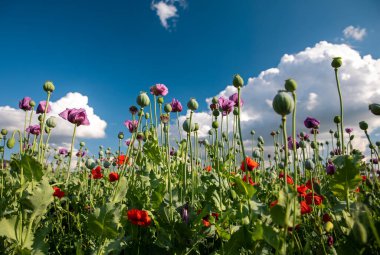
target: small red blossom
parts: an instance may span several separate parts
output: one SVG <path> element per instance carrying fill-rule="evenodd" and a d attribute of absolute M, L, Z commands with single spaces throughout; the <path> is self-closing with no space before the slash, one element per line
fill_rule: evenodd
<path fill-rule="evenodd" d="M 63 196 L 64 198 L 65 193 L 59 188 L 57 187 L 53 187 L 54 192 L 53 195 L 54 196 L 59 198 L 60 200 Z"/>
<path fill-rule="evenodd" d="M 362 181 L 366 181 L 367 177 L 368 176 L 363 175 L 362 177 L 361 175 Z"/>
<path fill-rule="evenodd" d="M 300 203 L 301 211 L 301 215 L 307 214 L 312 212 L 312 207 L 309 206 L 306 202 L 307 201 L 301 201 Z"/>
<path fill-rule="evenodd" d="M 326 214 L 323 214 L 322 219 L 324 223 L 331 221 L 332 221 L 332 220 L 329 214 L 328 213 L 324 213 Z"/>
<path fill-rule="evenodd" d="M 243 160 L 241 164 L 241 169 L 244 173 L 245 171 L 245 161 L 246 163 L 248 170 L 248 171 L 252 171 L 259 166 L 259 163 L 248 157 L 247 156 L 244 162 Z"/>
<path fill-rule="evenodd" d="M 109 181 L 112 182 L 119 180 L 119 174 L 115 172 L 111 172 L 109 175 Z"/>
<path fill-rule="evenodd" d="M 90 177 L 93 179 L 99 179 L 103 178 L 103 175 L 101 171 L 102 170 L 100 166 L 98 166 L 92 170 L 91 173 Z"/>
<path fill-rule="evenodd" d="M 292 176 L 287 175 L 287 182 L 289 185 L 293 185 L 294 183 L 292 178 L 290 177 Z M 284 174 L 282 171 L 279 175 L 280 180 L 282 178 L 283 180 L 284 176 Z"/>
<path fill-rule="evenodd" d="M 145 227 L 150 225 L 151 223 L 151 219 L 147 211 L 144 210 L 132 209 L 127 212 L 128 219 L 132 224 Z"/>
<path fill-rule="evenodd" d="M 123 165 L 125 160 L 129 160 L 127 159 L 129 158 L 124 155 L 119 155 L 117 159 L 117 163 L 116 161 L 117 165 L 121 166 L 119 165 Z"/>
<path fill-rule="evenodd" d="M 203 169 L 206 170 L 204 171 L 211 172 L 212 168 L 211 166 L 207 166 Z"/>
<path fill-rule="evenodd" d="M 202 218 L 202 224 L 206 227 L 210 227 L 211 225 L 211 223 L 209 221 L 209 215 L 206 215 L 206 216 Z M 218 213 L 214 213 L 214 212 L 210 215 L 214 217 L 216 221 L 219 219 L 219 215 Z M 198 215 L 201 211 L 202 210 L 198 210 Z"/>
<path fill-rule="evenodd" d="M 270 203 L 270 208 L 271 208 L 278 204 L 278 200 L 276 200 Z"/>
<path fill-rule="evenodd" d="M 356 193 L 359 193 L 360 192 L 360 188 L 358 186 L 355 190 Z"/>
<path fill-rule="evenodd" d="M 314 200 L 314 204 L 317 205 L 318 205 L 322 204 L 323 200 L 323 196 L 317 195 L 319 194 L 314 193 L 314 197 L 312 193 L 313 192 L 309 192 L 305 197 L 305 200 L 308 205 L 309 205 L 313 204 L 313 200 Z"/>
<path fill-rule="evenodd" d="M 302 186 L 298 186 L 297 189 L 298 194 L 302 197 L 305 197 L 306 196 L 306 192 L 308 189 L 308 187 L 304 185 L 300 185 Z"/>
<path fill-rule="evenodd" d="M 248 178 L 249 180 L 249 184 L 253 186 L 256 185 L 255 181 L 254 183 L 251 177 Z M 244 180 L 242 181 L 246 183 L 247 182 L 247 175 L 245 175 L 242 180 Z"/>

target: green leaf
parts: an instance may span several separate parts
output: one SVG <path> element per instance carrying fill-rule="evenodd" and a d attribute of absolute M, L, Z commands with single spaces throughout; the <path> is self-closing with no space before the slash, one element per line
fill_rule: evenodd
<path fill-rule="evenodd" d="M 258 225 L 254 231 L 250 231 L 247 226 L 243 226 L 239 228 L 239 230 L 233 233 L 230 239 L 225 246 L 226 255 L 227 254 L 239 254 L 238 251 L 242 248 L 249 249 L 253 249 L 256 241 L 262 239 L 263 234 L 263 230 L 261 226 L 262 225 Z"/>
<path fill-rule="evenodd" d="M 93 214 L 90 215 L 88 219 L 88 224 L 87 224 L 89 232 L 97 236 L 102 236 L 106 237 L 110 239 L 114 238 L 118 236 L 117 226 L 117 222 L 115 219 L 115 209 L 114 204 L 108 203 L 100 208 L 96 208 Z"/>
<path fill-rule="evenodd" d="M 113 201 L 113 203 L 118 203 L 122 201 L 126 196 L 127 192 L 127 187 L 126 189 L 127 184 L 127 180 L 125 176 L 124 176 L 120 178 L 119 183 L 115 191 L 115 195 Z M 116 183 L 115 184 L 116 186 Z"/>
<path fill-rule="evenodd" d="M 280 242 L 280 234 L 278 230 L 273 228 L 269 226 L 263 225 L 263 236 L 265 241 L 270 245 L 277 250 L 278 248 L 279 250 Z"/>
<path fill-rule="evenodd" d="M 31 156 L 27 155 L 23 155 L 20 163 L 20 167 L 24 168 L 23 169 L 25 179 L 31 181 L 33 180 L 38 182 L 39 181 L 42 179 L 43 173 L 43 168 L 41 164 L 34 158 Z"/>
<path fill-rule="evenodd" d="M 161 152 L 158 144 L 158 140 L 154 140 L 149 140 L 144 144 L 143 148 L 144 154 L 148 159 L 152 161 L 156 164 L 160 164 L 162 160 L 164 157 L 161 156 Z"/>
<path fill-rule="evenodd" d="M 16 234 L 17 220 L 17 216 L 12 216 L 12 217 L 8 219 L 4 218 L 0 221 L 0 236 L 2 236 L 6 237 L 15 241 L 17 241 Z"/>
<path fill-rule="evenodd" d="M 256 189 L 251 185 L 245 182 L 239 177 L 237 175 L 234 180 L 236 184 L 236 188 L 238 193 L 243 195 L 249 198 L 253 198 L 251 197 L 256 193 Z"/>

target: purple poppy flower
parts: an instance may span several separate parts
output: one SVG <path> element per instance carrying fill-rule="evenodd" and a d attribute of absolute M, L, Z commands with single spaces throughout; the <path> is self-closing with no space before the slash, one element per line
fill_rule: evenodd
<path fill-rule="evenodd" d="M 28 134 L 38 135 L 36 136 L 40 135 L 40 125 L 33 125 L 29 126 L 27 129 L 26 127 L 26 132 L 30 133 Z"/>
<path fill-rule="evenodd" d="M 170 156 L 174 156 L 175 155 L 175 151 L 174 148 L 171 148 L 170 152 Z"/>
<path fill-rule="evenodd" d="M 90 123 L 87 117 L 87 115 L 85 109 L 82 108 L 78 109 L 68 109 L 67 107 L 67 109 L 59 114 L 59 116 L 66 120 L 67 120 L 73 124 L 76 124 L 77 126 L 84 125 L 90 125 Z"/>
<path fill-rule="evenodd" d="M 316 119 L 311 117 L 307 117 L 304 122 L 305 127 L 311 129 L 309 128 L 317 129 L 319 128 L 320 122 Z"/>
<path fill-rule="evenodd" d="M 293 141 L 292 137 L 289 136 L 288 139 L 288 146 L 289 150 L 293 150 L 293 149 L 294 143 L 293 145 L 294 139 Z M 296 150 L 299 149 L 299 143 L 296 141 L 295 140 L 296 144 Z"/>
<path fill-rule="evenodd" d="M 235 105 L 235 102 L 228 99 L 222 96 L 218 98 L 218 103 L 223 115 L 224 116 L 228 115 L 233 109 Z"/>
<path fill-rule="evenodd" d="M 182 209 L 181 217 L 184 223 L 185 222 L 187 224 L 189 220 L 188 212 L 188 208 L 184 207 Z"/>
<path fill-rule="evenodd" d="M 128 120 L 124 122 L 124 125 L 128 128 L 130 133 L 133 133 L 137 131 L 138 121 L 136 120 Z"/>
<path fill-rule="evenodd" d="M 319 134 L 319 130 L 317 129 L 312 128 L 310 131 L 311 134 Z"/>
<path fill-rule="evenodd" d="M 129 107 L 129 110 L 132 115 L 136 115 L 138 112 L 138 108 L 136 106 L 133 106 Z"/>
<path fill-rule="evenodd" d="M 374 164 L 378 164 L 378 162 L 379 162 L 377 158 L 374 158 L 370 159 L 370 162 Z"/>
<path fill-rule="evenodd" d="M 168 88 L 163 84 L 157 84 L 153 86 L 150 89 L 151 94 L 157 96 L 164 96 L 168 94 Z"/>
<path fill-rule="evenodd" d="M 76 154 L 77 157 L 84 157 L 86 154 L 86 152 L 84 151 L 78 151 Z"/>
<path fill-rule="evenodd" d="M 30 101 L 33 100 L 29 97 L 24 97 L 23 99 L 19 101 L 19 108 L 25 111 L 29 111 L 33 108 L 30 105 Z"/>
<path fill-rule="evenodd" d="M 219 105 L 217 104 L 212 103 L 211 105 L 210 103 L 210 108 L 212 111 L 219 108 Z"/>
<path fill-rule="evenodd" d="M 329 247 L 332 247 L 334 244 L 334 240 L 332 236 L 328 236 L 327 241 Z"/>
<path fill-rule="evenodd" d="M 131 142 L 130 138 L 129 140 L 128 138 L 125 142 L 126 145 L 129 146 L 130 146 Z"/>
<path fill-rule="evenodd" d="M 170 104 L 172 108 L 172 112 L 182 112 L 183 109 L 181 104 L 177 99 L 173 98 L 171 104 Z"/>
<path fill-rule="evenodd" d="M 234 107 L 235 105 L 237 108 L 238 104 L 238 93 L 236 93 L 234 94 L 229 97 L 229 100 L 233 101 L 235 103 Z M 244 103 L 243 99 L 241 97 L 240 99 L 240 106 L 242 107 Z"/>
<path fill-rule="evenodd" d="M 336 168 L 334 164 L 329 163 L 326 167 L 326 172 L 328 175 L 332 175 L 336 172 Z"/>
<path fill-rule="evenodd" d="M 350 134 L 351 132 L 352 134 L 353 129 L 354 128 L 345 128 L 346 133 Z"/>
<path fill-rule="evenodd" d="M 64 156 L 68 155 L 68 150 L 65 148 L 60 148 L 58 152 L 60 155 L 64 155 Z"/>
<path fill-rule="evenodd" d="M 36 111 L 37 114 L 43 114 L 45 111 L 46 105 L 46 101 L 40 101 Z M 49 113 L 51 110 L 51 106 L 49 103 L 46 113 Z"/>

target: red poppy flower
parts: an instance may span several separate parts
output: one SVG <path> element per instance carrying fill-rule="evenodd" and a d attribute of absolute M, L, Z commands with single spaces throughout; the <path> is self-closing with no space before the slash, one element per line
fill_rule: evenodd
<path fill-rule="evenodd" d="M 109 181 L 112 182 L 116 181 L 120 178 L 119 177 L 118 173 L 114 172 L 111 172 L 109 175 Z"/>
<path fill-rule="evenodd" d="M 253 186 L 256 185 L 255 181 L 254 183 L 251 177 L 248 178 L 249 180 L 249 184 Z M 247 183 L 245 182 L 247 182 L 247 175 L 246 175 L 242 178 L 243 182 Z"/>
<path fill-rule="evenodd" d="M 121 166 L 119 165 L 123 165 L 125 160 L 129 158 L 124 155 L 119 155 L 117 159 L 117 163 L 116 161 L 117 165 Z"/>
<path fill-rule="evenodd" d="M 287 182 L 289 185 L 293 185 L 293 183 L 294 183 L 292 178 L 290 177 L 292 176 L 287 175 Z M 284 178 L 284 174 L 282 171 L 279 175 L 279 178 L 282 179 Z"/>
<path fill-rule="evenodd" d="M 151 223 L 151 219 L 147 211 L 135 209 L 132 209 L 127 212 L 128 219 L 132 224 L 145 227 L 150 225 Z"/>
<path fill-rule="evenodd" d="M 211 172 L 212 168 L 211 166 L 207 166 L 203 169 L 206 170 L 207 172 Z"/>
<path fill-rule="evenodd" d="M 306 196 L 306 192 L 308 189 L 308 187 L 304 185 L 299 186 L 297 188 L 297 192 L 298 192 L 300 196 L 304 197 Z"/>
<path fill-rule="evenodd" d="M 359 193 L 360 192 L 360 188 L 358 186 L 355 190 L 356 193 Z"/>
<path fill-rule="evenodd" d="M 252 159 L 248 157 L 246 157 L 245 161 L 244 163 L 244 161 L 242 161 L 241 165 L 241 169 L 244 173 L 245 171 L 245 163 L 246 161 L 247 166 L 248 170 L 248 171 L 252 171 L 259 166 L 259 163 L 258 163 Z"/>
<path fill-rule="evenodd" d="M 366 181 L 367 177 L 368 176 L 362 175 L 364 176 L 360 176 L 362 177 L 362 181 Z"/>
<path fill-rule="evenodd" d="M 206 227 L 210 227 L 211 225 L 211 223 L 209 221 L 209 215 L 206 215 L 206 216 L 202 218 L 202 224 Z M 220 218 L 218 218 L 219 216 L 219 214 L 217 213 L 212 212 L 214 213 L 210 214 L 214 217 L 216 221 Z M 199 214 L 201 210 L 198 210 L 198 214 Z"/>
<path fill-rule="evenodd" d="M 301 211 L 301 215 L 307 214 L 312 212 L 312 207 L 309 206 L 306 202 L 307 201 L 301 201 L 300 203 Z"/>
<path fill-rule="evenodd" d="M 326 222 L 332 221 L 330 215 L 327 213 L 323 214 L 323 218 L 322 216 L 323 222 L 327 223 Z"/>
<path fill-rule="evenodd" d="M 202 224 L 206 227 L 210 227 L 211 225 L 212 224 L 208 221 L 208 217 L 205 221 L 205 219 L 202 219 Z"/>
<path fill-rule="evenodd" d="M 270 203 L 270 208 L 271 208 L 278 204 L 278 200 L 276 200 Z"/>
<path fill-rule="evenodd" d="M 314 188 L 312 188 L 312 184 L 311 180 L 308 180 L 306 183 L 307 188 L 311 190 Z M 313 180 L 313 184 L 314 186 L 316 182 L 317 184 L 317 182 L 313 177 L 312 182 Z"/>
<path fill-rule="evenodd" d="M 314 193 L 314 197 L 312 193 L 313 192 L 309 192 L 305 197 L 305 200 L 308 205 L 309 205 L 313 204 L 313 200 L 314 200 L 314 204 L 316 205 L 320 205 L 323 201 L 323 196 L 317 195 L 319 194 Z"/>
<path fill-rule="evenodd" d="M 101 172 L 101 168 L 102 167 L 98 166 L 92 170 L 91 173 L 90 177 L 93 179 L 99 179 L 103 178 L 103 174 Z"/>
<path fill-rule="evenodd" d="M 62 191 L 61 190 L 61 189 L 57 187 L 53 187 L 54 192 L 53 195 L 54 196 L 59 198 L 60 199 L 66 194 Z"/>

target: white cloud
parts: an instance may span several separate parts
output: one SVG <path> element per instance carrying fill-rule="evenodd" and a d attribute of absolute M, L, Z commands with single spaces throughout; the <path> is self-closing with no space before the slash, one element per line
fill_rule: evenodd
<path fill-rule="evenodd" d="M 57 146 L 61 146 L 66 143 L 71 143 L 71 138 L 73 131 L 73 124 L 72 124 L 57 115 L 67 108 L 84 108 L 88 116 L 90 122 L 90 126 L 78 126 L 76 136 L 78 138 L 102 138 L 106 136 L 105 131 L 107 123 L 94 113 L 94 109 L 88 105 L 88 97 L 76 92 L 70 92 L 65 96 L 57 100 L 50 103 L 52 110 L 46 117 L 55 116 L 57 121 L 57 127 L 53 129 L 50 141 Z M 19 109 L 16 109 L 9 106 L 0 106 L 0 127 L 5 128 L 11 131 L 18 129 L 22 131 L 24 128 L 24 124 L 25 112 Z M 38 123 L 36 114 L 34 114 L 32 125 Z"/>
<path fill-rule="evenodd" d="M 177 11 L 178 11 L 176 7 L 173 2 L 159 1 L 161 2 L 156 3 L 152 3 L 152 7 L 154 11 L 155 10 L 157 15 L 159 18 L 163 27 L 167 29 L 169 28 L 168 20 L 178 17 Z"/>
<path fill-rule="evenodd" d="M 359 41 L 363 40 L 363 39 L 366 35 L 366 30 L 365 28 L 355 27 L 351 25 L 350 25 L 343 30 L 343 34 L 346 39 L 351 39 L 349 38 Z"/>
<path fill-rule="evenodd" d="M 334 115 L 339 115 L 339 101 L 333 68 L 331 66 L 332 57 L 340 56 L 344 61 L 339 73 L 344 104 L 344 127 L 354 127 L 354 144 L 359 149 L 364 150 L 368 144 L 363 133 L 358 126 L 359 121 L 366 120 L 369 125 L 369 132 L 373 134 L 374 139 L 378 139 L 380 123 L 380 119 L 368 112 L 368 104 L 378 102 L 380 97 L 379 83 L 380 79 L 380 59 L 374 59 L 369 55 L 363 56 L 346 44 L 333 44 L 322 40 L 313 47 L 309 47 L 295 54 L 285 54 L 281 59 L 277 67 L 263 71 L 256 77 L 249 78 L 246 85 L 242 89 L 242 98 L 245 104 L 242 110 L 243 116 L 242 120 L 243 136 L 247 144 L 250 144 L 250 130 L 255 129 L 257 138 L 261 134 L 267 142 L 267 146 L 271 146 L 270 131 L 278 129 L 281 119 L 272 109 L 271 102 L 278 90 L 283 89 L 285 79 L 294 78 L 298 82 L 297 95 L 298 100 L 297 109 L 297 132 L 307 131 L 303 123 L 304 119 L 309 116 L 321 120 L 320 135 L 321 140 L 329 139 L 328 129 L 336 130 L 333 121 Z M 196 113 L 194 118 L 201 125 L 207 125 L 205 130 L 201 130 L 200 135 L 205 137 L 210 126 L 210 119 L 205 112 Z M 228 86 L 217 95 L 228 96 L 236 92 L 234 86 Z M 232 128 L 232 114 L 229 121 Z M 206 102 L 210 102 L 211 98 L 207 98 Z M 288 128 L 289 132 L 291 126 L 289 122 Z"/>

